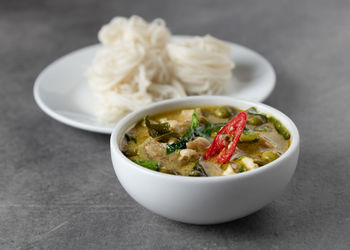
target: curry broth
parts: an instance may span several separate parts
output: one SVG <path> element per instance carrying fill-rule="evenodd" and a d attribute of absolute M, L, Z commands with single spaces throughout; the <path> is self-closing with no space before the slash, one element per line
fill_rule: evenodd
<path fill-rule="evenodd" d="M 165 112 L 151 116 L 148 119 L 154 124 L 164 124 L 168 126 L 170 132 L 174 133 L 175 137 L 166 138 L 166 141 L 157 141 L 159 137 L 154 138 L 150 136 L 149 130 L 144 119 L 140 121 L 126 133 L 126 138 L 122 144 L 122 152 L 130 159 L 141 165 L 148 163 L 147 161 L 152 161 L 152 166 L 156 164 L 153 169 L 164 173 L 188 176 L 217 176 L 240 173 L 251 170 L 266 164 L 268 160 L 277 158 L 287 150 L 291 139 L 285 139 L 266 115 L 258 114 L 248 114 L 248 119 L 245 129 L 245 134 L 239 139 L 244 139 L 249 141 L 240 141 L 237 145 L 235 152 L 227 163 L 221 164 L 215 163 L 215 156 L 204 161 L 203 156 L 219 129 L 226 124 L 241 111 L 232 107 L 226 106 L 206 106 L 201 108 L 195 107 L 183 108 Z M 194 110 L 196 110 L 199 124 L 203 127 L 204 123 L 212 128 L 211 132 L 205 136 L 195 136 L 188 141 L 184 147 L 171 153 L 167 153 L 167 146 L 180 141 L 185 137 L 191 126 Z M 262 124 L 260 120 L 264 120 Z M 202 144 L 203 147 L 198 147 Z"/>

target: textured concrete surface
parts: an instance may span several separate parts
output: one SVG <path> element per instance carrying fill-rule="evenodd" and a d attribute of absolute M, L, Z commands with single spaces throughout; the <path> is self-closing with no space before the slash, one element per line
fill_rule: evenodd
<path fill-rule="evenodd" d="M 348 110 L 350 89 L 350 14 L 350 2 L 346 0 L 268 1 L 71 1 L 2 1 L 0 8 L 0 249 L 283 249 L 350 249 L 350 149 L 350 115 Z M 242 44 L 258 51 L 271 61 L 277 71 L 278 85 L 266 103 L 283 111 L 295 121 L 301 132 L 301 154 L 297 171 L 286 192 L 278 199 L 257 213 L 230 223 L 211 226 L 196 226 L 177 223 L 155 215 L 135 203 L 125 192 L 115 177 L 110 160 L 108 136 L 84 132 L 58 123 L 41 112 L 34 102 L 32 95 L 32 89 L 35 78 L 44 67 L 58 57 L 78 48 L 95 43 L 97 30 L 112 17 L 118 15 L 128 16 L 135 13 L 149 20 L 159 16 L 165 18 L 174 34 L 211 34 L 220 38 Z"/>

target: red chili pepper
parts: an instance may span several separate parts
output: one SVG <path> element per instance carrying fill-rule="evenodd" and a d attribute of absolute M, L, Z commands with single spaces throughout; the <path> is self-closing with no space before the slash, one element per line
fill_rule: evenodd
<path fill-rule="evenodd" d="M 235 150 L 236 146 L 243 131 L 247 120 L 247 112 L 241 112 L 236 116 L 218 132 L 209 148 L 205 153 L 204 158 L 206 160 L 211 157 L 217 155 L 216 159 L 217 163 L 222 164 L 229 160 L 233 154 Z M 226 139 L 231 139 L 229 141 Z M 229 138 L 226 137 L 229 136 Z M 224 145 L 227 144 L 229 145 Z"/>

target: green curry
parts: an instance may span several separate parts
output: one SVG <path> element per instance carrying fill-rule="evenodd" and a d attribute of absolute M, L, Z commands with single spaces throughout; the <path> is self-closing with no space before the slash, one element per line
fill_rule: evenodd
<path fill-rule="evenodd" d="M 206 106 L 208 107 L 187 108 L 179 109 L 158 114 L 151 117 L 147 116 L 128 131 L 122 144 L 122 151 L 129 159 L 142 166 L 159 172 L 176 175 L 191 176 L 219 176 L 237 174 L 258 168 L 275 160 L 288 149 L 290 142 L 290 133 L 278 119 L 259 112 L 253 107 L 245 111 L 239 110 L 229 106 Z"/>

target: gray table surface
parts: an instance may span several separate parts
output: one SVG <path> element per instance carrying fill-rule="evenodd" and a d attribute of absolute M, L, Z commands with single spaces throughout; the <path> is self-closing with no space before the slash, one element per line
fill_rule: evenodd
<path fill-rule="evenodd" d="M 0 249 L 256 249 L 350 249 L 350 165 L 350 116 L 348 111 L 350 88 L 350 1 L 277 1 L 91 1 L 0 1 Z M 198 226 L 179 223 L 158 216 L 143 208 L 127 195 L 116 178 L 111 164 L 109 150 L 109 136 L 86 132 L 66 126 L 45 115 L 35 104 L 32 94 L 33 83 L 41 70 L 55 59 L 71 51 L 97 42 L 96 34 L 100 27 L 114 16 L 121 15 L 128 16 L 136 13 L 150 20 L 156 17 L 164 18 L 174 34 L 202 35 L 209 33 L 217 37 L 238 43 L 254 49 L 264 55 L 275 67 L 278 79 L 276 88 L 266 103 L 288 114 L 296 122 L 301 134 L 301 152 L 297 170 L 285 193 L 272 203 L 254 214 L 229 223 L 209 226 Z"/>

